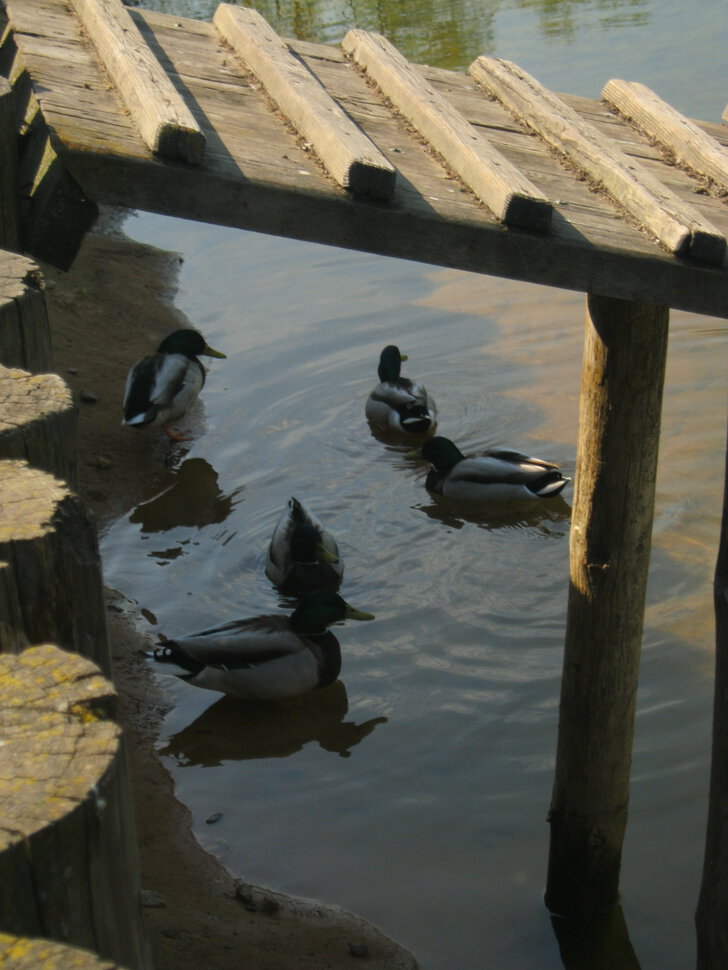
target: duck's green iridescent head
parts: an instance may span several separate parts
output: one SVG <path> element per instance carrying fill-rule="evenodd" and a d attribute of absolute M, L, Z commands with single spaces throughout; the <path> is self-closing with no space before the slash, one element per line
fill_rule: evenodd
<path fill-rule="evenodd" d="M 419 450 L 419 454 L 434 466 L 439 472 L 448 472 L 466 457 L 451 440 L 441 436 L 434 436 L 425 442 Z"/>
<path fill-rule="evenodd" d="M 208 346 L 203 336 L 197 331 L 193 329 L 180 329 L 168 335 L 159 346 L 157 352 L 170 354 L 177 353 L 191 358 L 201 355 L 224 359 L 226 355 Z"/>
<path fill-rule="evenodd" d="M 291 624 L 294 631 L 299 634 L 310 635 L 322 633 L 331 625 L 346 619 L 367 620 L 373 620 L 375 615 L 357 609 L 349 604 L 337 593 L 327 590 L 320 590 L 310 594 L 301 601 L 292 615 Z"/>
<path fill-rule="evenodd" d="M 388 345 L 382 350 L 378 367 L 378 374 L 380 382 L 384 382 L 396 380 L 400 375 L 401 367 L 401 363 L 409 358 L 401 353 L 399 349 L 396 345 Z"/>

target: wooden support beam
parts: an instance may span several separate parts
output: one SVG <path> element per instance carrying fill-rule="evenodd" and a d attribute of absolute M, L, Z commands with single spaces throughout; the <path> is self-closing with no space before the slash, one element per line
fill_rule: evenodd
<path fill-rule="evenodd" d="M 204 156 L 206 139 L 197 121 L 146 43 L 121 0 L 71 0 L 74 9 L 95 47 L 100 59 L 147 147 L 155 154 L 200 165 Z"/>
<path fill-rule="evenodd" d="M 617 903 L 622 844 L 627 818 L 634 718 L 652 527 L 661 410 L 668 332 L 669 308 L 589 295 L 582 376 L 579 438 L 570 544 L 570 584 L 555 779 L 550 813 L 551 837 L 546 904 L 554 914 L 582 918 L 607 909 Z"/>
<path fill-rule="evenodd" d="M 50 329 L 43 285 L 39 268 L 32 260 L 17 254 L 0 251 L 0 362 L 9 367 L 19 367 L 32 372 L 50 371 L 52 364 Z"/>
<path fill-rule="evenodd" d="M 0 655 L 0 731 L 3 741 L 0 751 L 0 929 L 3 933 L 32 937 L 44 936 L 90 949 L 133 970 L 150 970 L 151 964 L 143 934 L 135 828 L 121 730 L 114 720 L 117 697 L 111 685 L 90 661 L 47 644 L 30 648 L 17 655 Z"/>
<path fill-rule="evenodd" d="M 378 34 L 360 30 L 350 30 L 342 40 L 342 47 L 378 86 L 382 93 L 434 148 L 449 166 L 496 216 L 507 224 L 537 231 L 547 231 L 551 223 L 552 203 L 436 90 L 423 77 L 386 38 Z"/>
<path fill-rule="evenodd" d="M 281 40 L 262 16 L 255 10 L 223 3 L 218 6 L 212 22 L 220 34 L 262 83 L 267 93 L 293 125 L 310 144 L 332 177 L 343 187 L 357 195 L 369 195 L 376 199 L 390 200 L 394 192 L 397 171 L 328 93 L 318 80 Z"/>
<path fill-rule="evenodd" d="M 707 176 L 721 188 L 728 191 L 728 150 L 692 121 L 673 108 L 649 88 L 641 83 L 612 79 L 603 88 L 601 96 L 621 114 L 635 123 L 671 153 L 677 161 L 701 175 Z"/>
<path fill-rule="evenodd" d="M 77 480 L 77 445 L 76 438 L 78 411 L 69 388 L 57 374 L 32 375 L 23 370 L 6 368 L 0 364 L 0 459 L 22 459 L 75 487 Z"/>
<path fill-rule="evenodd" d="M 20 236 L 18 202 L 19 189 L 18 182 L 18 136 L 16 124 L 14 97 L 10 82 L 0 75 L 0 247 L 7 250 L 20 251 Z"/>
<path fill-rule="evenodd" d="M 15 588 L 22 626 L 19 631 L 29 643 L 54 642 L 64 649 L 72 650 L 90 659 L 108 676 L 111 669 L 100 557 L 95 525 L 79 499 L 73 495 L 64 483 L 22 461 L 0 461 L 0 561 L 10 564 L 8 581 Z"/>
<path fill-rule="evenodd" d="M 686 255 L 710 264 L 722 265 L 726 251 L 726 240 L 723 234 L 650 174 L 645 168 L 626 156 L 564 102 L 513 63 L 482 55 L 470 65 L 468 72 L 501 100 L 505 106 L 567 158 L 599 186 L 603 186 L 613 200 L 649 231 L 672 253 Z"/>
<path fill-rule="evenodd" d="M 714 580 L 714 601 L 716 628 L 712 753 L 708 816 L 702 880 L 696 915 L 697 943 L 697 970 L 721 970 L 728 966 L 728 838 L 728 444 L 727 440 L 725 478 L 721 531 Z"/>

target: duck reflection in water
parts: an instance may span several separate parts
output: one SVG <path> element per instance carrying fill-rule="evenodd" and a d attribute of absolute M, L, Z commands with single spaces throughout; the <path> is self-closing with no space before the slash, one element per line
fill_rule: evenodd
<path fill-rule="evenodd" d="M 243 702 L 227 697 L 222 698 L 208 708 L 192 723 L 171 737 L 159 753 L 171 757 L 181 766 L 215 767 L 230 761 L 270 758 L 282 758 L 294 754 L 311 742 L 317 742 L 325 750 L 345 757 L 380 724 L 387 723 L 387 717 L 376 717 L 359 724 L 344 721 L 348 708 L 348 699 L 344 683 L 337 681 L 328 687 L 307 695 L 294 703 L 250 701 Z"/>
<path fill-rule="evenodd" d="M 140 504 L 129 516 L 130 523 L 139 523 L 143 533 L 155 533 L 169 531 L 177 526 L 200 528 L 225 521 L 236 504 L 236 498 L 243 489 L 239 488 L 228 495 L 224 494 L 218 486 L 218 474 L 208 462 L 201 458 L 191 458 L 183 462 L 170 485 L 150 500 Z"/>

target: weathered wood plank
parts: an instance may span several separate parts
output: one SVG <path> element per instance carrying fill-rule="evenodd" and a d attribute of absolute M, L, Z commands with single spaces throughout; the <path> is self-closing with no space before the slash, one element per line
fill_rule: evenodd
<path fill-rule="evenodd" d="M 728 151 L 719 144 L 694 123 L 660 98 L 656 93 L 642 83 L 611 79 L 603 88 L 602 97 L 626 117 L 632 120 L 673 154 L 676 159 L 696 172 L 711 179 L 724 190 L 728 190 Z"/>
<path fill-rule="evenodd" d="M 76 437 L 78 410 L 73 401 L 71 391 L 57 374 L 44 374 L 32 375 L 23 370 L 6 368 L 0 364 L 0 459 L 22 459 L 75 487 L 77 479 L 77 446 Z"/>
<path fill-rule="evenodd" d="M 0 655 L 0 730 L 4 742 L 0 749 L 0 931 L 30 937 L 46 936 L 92 950 L 135 970 L 150 970 L 151 964 L 143 934 L 135 831 L 121 731 L 113 719 L 116 703 L 114 689 L 90 661 L 47 644 L 29 648 L 18 655 Z"/>
<path fill-rule="evenodd" d="M 386 38 L 378 34 L 359 30 L 350 30 L 342 40 L 342 47 L 379 87 L 382 92 L 433 147 L 496 216 L 507 224 L 545 232 L 551 224 L 552 204 L 529 180 L 468 123 L 466 119 L 432 87 Z"/>
<path fill-rule="evenodd" d="M 204 156 L 205 138 L 195 118 L 145 43 L 121 0 L 72 0 L 72 4 L 94 44 L 99 56 L 149 149 L 156 154 L 199 164 Z"/>
<path fill-rule="evenodd" d="M 469 73 L 500 98 L 503 103 L 590 177 L 605 188 L 615 200 L 651 231 L 668 250 L 677 254 L 688 254 L 710 264 L 721 264 L 725 258 L 726 242 L 724 235 L 655 179 L 640 166 L 630 161 L 609 142 L 603 138 L 560 99 L 515 65 L 509 62 L 481 55 L 469 67 Z"/>
<path fill-rule="evenodd" d="M 369 195 L 376 199 L 389 200 L 393 195 L 396 177 L 395 168 L 369 140 L 330 96 L 312 73 L 296 58 L 257 11 L 221 3 L 215 13 L 212 21 L 220 34 L 261 81 L 268 94 L 297 129 L 308 140 L 327 169 L 340 185 L 357 195 Z"/>
<path fill-rule="evenodd" d="M 169 163 L 148 151 L 101 70 L 64 0 L 6 0 L 7 8 L 27 30 L 14 35 L 43 115 L 64 165 L 87 199 L 477 272 L 724 316 L 728 305 L 727 268 L 674 258 L 609 197 L 560 161 L 555 152 L 468 75 L 421 65 L 416 69 L 555 205 L 549 235 L 506 227 L 437 161 L 432 150 L 396 112 L 384 108 L 380 95 L 339 48 L 290 39 L 286 43 L 369 138 L 396 165 L 398 173 L 392 204 L 364 201 L 342 191 L 280 115 L 220 39 L 212 24 L 148 10 L 130 9 L 132 19 L 176 86 L 188 91 L 208 141 L 202 167 Z M 694 176 L 664 161 L 641 132 L 609 111 L 603 102 L 563 94 L 566 103 L 594 124 L 630 158 L 635 157 L 724 234 L 728 233 L 728 207 L 712 190 L 696 196 Z M 699 125 L 724 144 L 728 139 L 728 129 L 700 121 Z M 52 14 L 53 39 L 37 33 L 48 15 Z M 66 68 L 72 51 L 74 70 Z"/>

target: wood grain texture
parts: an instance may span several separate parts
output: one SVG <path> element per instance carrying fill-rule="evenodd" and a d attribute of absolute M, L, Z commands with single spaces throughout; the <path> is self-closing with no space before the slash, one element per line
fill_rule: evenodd
<path fill-rule="evenodd" d="M 0 933 L 0 965 L 7 970 L 125 970 L 118 963 L 105 960 L 88 951 L 47 940 L 14 936 Z"/>
<path fill-rule="evenodd" d="M 728 151 L 693 122 L 664 101 L 653 91 L 641 83 L 612 79 L 603 88 L 601 96 L 627 118 L 637 123 L 641 128 L 673 154 L 676 159 L 696 172 L 713 180 L 722 189 L 728 192 Z"/>
<path fill-rule="evenodd" d="M 635 161 L 629 159 L 561 100 L 513 63 L 482 55 L 470 65 L 468 71 L 520 118 L 598 184 L 603 186 L 618 203 L 651 232 L 671 253 L 691 255 L 710 264 L 719 265 L 724 262 L 726 250 L 725 236 L 694 209 L 686 204 Z"/>
<path fill-rule="evenodd" d="M 653 516 L 657 462 L 669 319 L 669 309 L 589 296 L 580 397 L 579 435 L 570 543 L 570 581 L 554 786 L 550 814 L 551 836 L 546 902 L 552 913 L 580 918 L 609 910 L 618 900 L 621 853 L 628 811 L 633 732 Z"/>
<path fill-rule="evenodd" d="M 360 30 L 350 30 L 343 39 L 342 47 L 379 87 L 384 94 L 443 158 L 447 164 L 501 220 L 508 224 L 545 232 L 551 224 L 552 204 L 529 180 L 526 176 L 500 153 L 438 92 L 420 74 L 387 39 L 380 35 Z"/>
<path fill-rule="evenodd" d="M 13 91 L 8 80 L 0 75 L 0 247 L 19 252 L 20 242 L 19 211 L 18 206 L 19 192 L 17 159 L 18 151 L 18 137 L 15 116 L 15 104 Z"/>
<path fill-rule="evenodd" d="M 101 566 L 95 525 L 79 499 L 71 493 L 67 485 L 45 472 L 31 467 L 23 461 L 0 460 L 0 561 L 8 563 L 21 611 L 22 633 L 30 643 L 49 641 L 94 661 L 105 674 L 111 669 L 107 635 Z"/>
<path fill-rule="evenodd" d="M 52 361 L 50 331 L 47 309 L 39 267 L 26 256 L 0 251 L 0 363 L 10 367 L 19 367 L 32 372 L 50 371 Z"/>
<path fill-rule="evenodd" d="M 78 411 L 69 388 L 57 374 L 32 375 L 24 370 L 6 368 L 0 364 L 0 459 L 22 459 L 73 486 L 77 480 L 76 438 Z"/>
<path fill-rule="evenodd" d="M 112 719 L 116 701 L 113 687 L 90 661 L 47 644 L 0 656 L 0 731 L 4 742 L 0 749 L 0 928 L 4 933 L 30 937 L 45 936 L 86 948 L 136 970 L 149 970 L 151 965 L 143 937 L 135 833 L 120 728 Z"/>
<path fill-rule="evenodd" d="M 394 167 L 359 129 L 302 62 L 294 56 L 261 15 L 251 8 L 243 8 L 224 3 L 218 6 L 213 18 L 214 25 L 224 39 L 241 57 L 263 84 L 267 92 L 284 114 L 311 145 L 327 169 L 340 185 L 354 193 L 385 200 L 392 199 L 396 176 Z"/>
<path fill-rule="evenodd" d="M 204 156 L 205 138 L 194 116 L 144 41 L 121 0 L 71 0 L 72 5 L 94 45 L 103 64 L 150 151 L 163 156 L 180 159 L 198 165 Z"/>
<path fill-rule="evenodd" d="M 418 65 L 423 78 L 554 204 L 549 233 L 507 227 L 434 157 L 431 147 L 395 113 L 339 47 L 288 39 L 287 45 L 384 156 L 396 164 L 397 178 L 391 203 L 357 197 L 339 187 L 289 124 L 285 124 L 257 82 L 253 85 L 212 24 L 136 8 L 128 12 L 174 85 L 189 91 L 208 142 L 202 166 L 178 165 L 151 154 L 106 79 L 65 0 L 6 0 L 14 28 L 12 37 L 25 72 L 13 71 L 19 86 L 27 77 L 64 168 L 90 200 L 491 275 L 722 316 L 728 315 L 728 267 L 708 265 L 691 257 L 676 259 L 604 192 L 563 164 L 554 151 L 467 74 Z M 724 234 L 728 233 L 728 207 L 718 195 L 686 171 L 669 164 L 647 136 L 595 100 L 566 94 L 563 102 Z M 701 122 L 700 127 L 722 144 L 728 142 L 727 127 Z"/>

